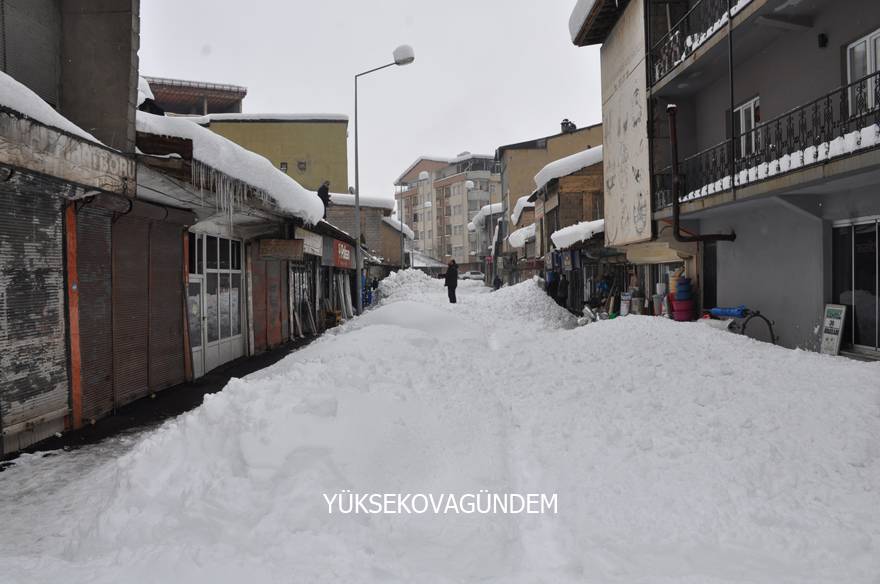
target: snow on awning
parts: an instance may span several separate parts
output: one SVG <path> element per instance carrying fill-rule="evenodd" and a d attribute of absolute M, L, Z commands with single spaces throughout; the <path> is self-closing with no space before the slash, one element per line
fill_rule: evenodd
<path fill-rule="evenodd" d="M 410 239 L 415 239 L 415 235 L 411 228 L 392 217 L 383 217 L 383 222 L 384 222 L 393 228 L 398 231 L 402 230 L 405 236 Z"/>
<path fill-rule="evenodd" d="M 587 19 L 594 6 L 596 0 L 578 0 L 571 14 L 569 22 L 569 30 L 572 42 L 575 42 Z"/>
<path fill-rule="evenodd" d="M 578 243 L 592 238 L 596 234 L 604 232 L 604 218 L 599 220 L 580 222 L 551 233 L 551 239 L 556 247 L 561 250 L 566 249 Z"/>
<path fill-rule="evenodd" d="M 475 227 L 475 229 L 479 229 L 483 228 L 486 217 L 497 214 L 502 212 L 503 204 L 501 202 L 483 206 L 474 216 L 471 221 Z"/>
<path fill-rule="evenodd" d="M 4 72 L 0 71 L 0 106 L 8 108 L 38 122 L 95 143 L 102 144 L 99 140 L 79 127 L 56 111 L 33 91 Z"/>
<path fill-rule="evenodd" d="M 508 238 L 508 243 L 515 248 L 523 248 L 527 242 L 534 239 L 536 230 L 534 222 L 533 223 L 525 227 L 518 229 L 510 234 Z"/>
<path fill-rule="evenodd" d="M 365 207 L 380 208 L 390 210 L 394 209 L 395 203 L 393 199 L 388 197 L 371 196 L 365 195 L 360 195 L 360 206 Z M 355 206 L 355 195 L 347 193 L 330 193 L 331 204 L 345 206 Z"/>
<path fill-rule="evenodd" d="M 188 118 L 160 116 L 141 111 L 136 111 L 137 131 L 146 134 L 179 138 L 191 140 L 193 144 L 193 181 L 195 186 L 216 190 L 222 207 L 232 207 L 246 197 L 248 186 L 273 199 L 281 210 L 291 213 L 312 225 L 321 220 L 324 212 L 323 204 L 316 193 L 308 191 L 293 179 L 279 170 L 267 159 L 195 123 Z M 215 172 L 223 174 L 242 184 L 215 176 Z"/>
<path fill-rule="evenodd" d="M 537 173 L 534 178 L 537 189 L 541 189 L 553 180 L 567 176 L 602 161 L 602 153 L 603 147 L 600 145 L 557 160 L 548 164 Z"/>
<path fill-rule="evenodd" d="M 511 214 L 511 218 L 514 225 L 518 223 L 522 212 L 527 208 L 534 208 L 535 203 L 529 201 L 530 196 L 526 196 L 520 197 L 517 201 Z"/>

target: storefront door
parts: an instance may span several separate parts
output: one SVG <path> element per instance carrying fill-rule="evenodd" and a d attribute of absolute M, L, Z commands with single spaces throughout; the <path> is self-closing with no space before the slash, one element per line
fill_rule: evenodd
<path fill-rule="evenodd" d="M 849 224 L 835 224 L 833 236 L 833 302 L 848 306 L 847 311 L 843 342 L 858 349 L 874 352 L 880 351 L 880 331 L 878 327 L 880 312 L 880 299 L 878 299 L 878 275 L 880 275 L 880 256 L 878 250 L 878 236 L 880 236 L 880 226 L 876 217 L 853 221 Z"/>
<path fill-rule="evenodd" d="M 245 346 L 242 323 L 243 318 L 242 246 L 240 241 L 202 234 L 190 233 L 190 271 L 188 297 L 190 328 L 190 343 L 192 350 L 194 376 L 198 377 L 222 364 L 244 355 Z"/>

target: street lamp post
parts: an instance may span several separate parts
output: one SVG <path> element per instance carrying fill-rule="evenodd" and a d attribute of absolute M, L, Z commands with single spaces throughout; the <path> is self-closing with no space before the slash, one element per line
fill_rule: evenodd
<path fill-rule="evenodd" d="M 359 188 L 359 161 L 358 138 L 358 79 L 363 76 L 396 65 L 407 65 L 413 62 L 415 58 L 413 48 L 407 45 L 401 45 L 394 50 L 393 54 L 394 62 L 356 74 L 354 80 L 355 110 L 355 213 L 355 237 L 356 241 L 355 252 L 356 274 L 357 313 L 361 314 L 363 310 L 363 284 L 362 280 L 363 270 L 363 261 L 360 247 L 361 243 L 361 230 Z M 403 224 L 401 216 L 401 230 Z"/>

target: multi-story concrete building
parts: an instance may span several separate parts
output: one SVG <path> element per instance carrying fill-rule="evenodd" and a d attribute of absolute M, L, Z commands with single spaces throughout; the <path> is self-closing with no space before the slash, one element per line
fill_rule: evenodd
<path fill-rule="evenodd" d="M 672 4 L 655 0 L 581 0 L 571 16 L 571 34 L 576 46 L 602 44 L 603 120 L 606 128 L 604 160 L 606 243 L 634 252 L 643 247 L 666 245 L 672 252 L 687 244 L 697 249 L 693 277 L 701 282 L 703 307 L 745 304 L 775 320 L 780 343 L 790 347 L 818 348 L 826 302 L 847 306 L 843 345 L 867 355 L 880 355 L 878 332 L 878 234 L 880 161 L 880 3 L 872 0 L 831 1 L 741 0 L 734 2 L 700 0 Z M 676 129 L 677 156 L 672 157 L 672 128 Z"/>
<path fill-rule="evenodd" d="M 455 259 L 462 271 L 481 269 L 476 232 L 468 231 L 468 225 L 480 209 L 491 202 L 498 202 L 501 195 L 500 176 L 495 170 L 496 166 L 492 155 L 478 155 L 465 152 L 454 158 L 419 157 L 395 182 L 397 189 L 398 206 L 402 209 L 403 222 L 412 228 L 415 236 L 415 249 L 440 260 Z"/>
<path fill-rule="evenodd" d="M 500 242 L 500 248 L 494 252 L 497 257 L 507 259 L 510 265 L 506 267 L 500 262 L 501 275 L 506 282 L 513 282 L 514 251 L 506 240 L 511 231 L 510 216 L 519 199 L 530 196 L 535 190 L 534 176 L 546 165 L 556 160 L 601 144 L 603 139 L 602 125 L 594 125 L 578 129 L 571 121 L 563 120 L 560 133 L 517 143 L 500 146 L 496 151 L 495 158 L 499 166 L 502 195 L 501 200 L 503 208 Z M 497 259 L 495 265 L 499 267 Z"/>

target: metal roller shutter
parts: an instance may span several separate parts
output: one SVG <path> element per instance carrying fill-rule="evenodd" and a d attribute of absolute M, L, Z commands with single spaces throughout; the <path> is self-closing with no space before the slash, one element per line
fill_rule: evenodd
<path fill-rule="evenodd" d="M 184 368 L 183 305 L 183 259 L 182 228 L 178 225 L 156 221 L 151 224 L 150 237 L 150 269 L 149 293 L 150 321 L 149 344 L 149 385 L 151 391 L 158 391 L 183 382 L 185 378 Z"/>
<path fill-rule="evenodd" d="M 113 283 L 113 375 L 118 407 L 149 394 L 148 370 L 149 358 L 149 302 L 148 285 L 149 263 L 149 220 L 125 215 L 118 218 L 112 227 Z"/>
<path fill-rule="evenodd" d="M 0 441 L 0 452 L 4 451 L 3 442 L 19 448 L 45 437 L 25 428 L 26 423 L 55 420 L 66 415 L 68 404 L 68 376 L 67 372 L 62 198 L 46 194 L 60 192 L 64 186 L 47 179 L 16 172 L 9 180 L 0 183 L 0 424 L 6 439 Z"/>
<path fill-rule="evenodd" d="M 114 407 L 113 368 L 112 283 L 111 225 L 112 213 L 107 210 L 86 206 L 77 213 L 77 269 L 79 277 L 79 297 L 82 403 L 82 415 L 84 420 L 96 420 L 112 411 Z"/>
<path fill-rule="evenodd" d="M 0 0 L 0 16 L 3 33 L 0 64 L 5 72 L 34 91 L 43 99 L 55 107 L 59 105 L 61 17 L 58 0 Z"/>

